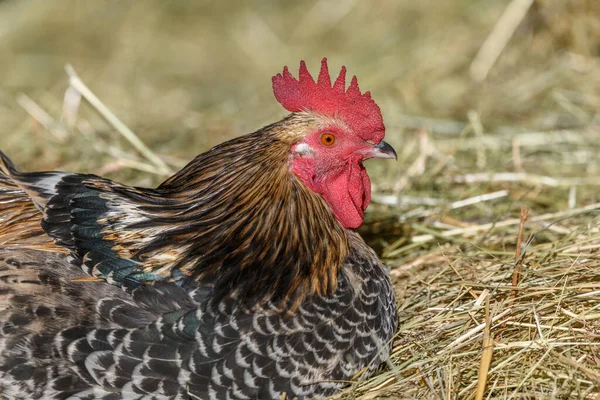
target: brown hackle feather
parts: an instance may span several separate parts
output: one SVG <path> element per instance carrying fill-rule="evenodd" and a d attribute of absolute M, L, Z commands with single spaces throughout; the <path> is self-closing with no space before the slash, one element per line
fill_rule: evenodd
<path fill-rule="evenodd" d="M 157 275 L 163 280 L 184 280 L 195 286 L 197 282 L 214 286 L 214 304 L 226 296 L 235 296 L 251 307 L 273 299 L 290 304 L 298 304 L 309 295 L 328 295 L 336 289 L 338 270 L 349 253 L 347 232 L 336 219 L 324 199 L 306 187 L 289 169 L 288 159 L 292 143 L 321 124 L 322 120 L 311 114 L 295 114 L 280 122 L 222 144 L 199 156 L 156 189 L 133 188 L 106 180 L 90 178 L 84 182 L 86 186 L 100 191 L 102 198 L 121 211 L 97 221 L 103 226 L 102 236 L 113 243 L 112 249 L 122 258 L 137 261 L 144 272 Z"/>

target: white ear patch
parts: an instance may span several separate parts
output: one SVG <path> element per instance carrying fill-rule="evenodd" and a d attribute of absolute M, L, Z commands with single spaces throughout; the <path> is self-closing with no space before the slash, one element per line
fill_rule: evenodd
<path fill-rule="evenodd" d="M 306 143 L 301 143 L 295 146 L 295 152 L 301 155 L 306 156 L 313 154 L 311 153 L 313 152 L 311 147 Z"/>

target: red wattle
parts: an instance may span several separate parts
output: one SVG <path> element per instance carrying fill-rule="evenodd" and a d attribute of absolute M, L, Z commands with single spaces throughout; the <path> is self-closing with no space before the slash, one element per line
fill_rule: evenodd
<path fill-rule="evenodd" d="M 352 229 L 360 226 L 364 219 L 364 211 L 367 207 L 370 201 L 370 180 L 364 166 L 357 164 L 344 169 L 335 177 L 329 176 L 327 182 L 323 182 L 320 186 L 321 193 L 332 209 L 336 217 L 344 227 Z"/>
<path fill-rule="evenodd" d="M 370 203 L 371 193 L 371 183 L 365 168 L 358 162 L 350 162 L 344 167 L 320 177 L 316 177 L 314 173 L 314 160 L 310 158 L 299 158 L 293 161 L 292 170 L 311 190 L 322 195 L 331 208 L 336 218 L 345 228 L 352 229 L 359 227 L 362 223 L 364 218 L 364 211 Z"/>

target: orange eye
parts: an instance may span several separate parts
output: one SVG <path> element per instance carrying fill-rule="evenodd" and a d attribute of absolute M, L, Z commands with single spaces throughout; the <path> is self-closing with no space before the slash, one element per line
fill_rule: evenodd
<path fill-rule="evenodd" d="M 335 137 L 333 134 L 329 133 L 325 133 L 323 134 L 322 134 L 320 139 L 322 144 L 326 146 L 330 146 L 334 144 L 335 142 Z"/>

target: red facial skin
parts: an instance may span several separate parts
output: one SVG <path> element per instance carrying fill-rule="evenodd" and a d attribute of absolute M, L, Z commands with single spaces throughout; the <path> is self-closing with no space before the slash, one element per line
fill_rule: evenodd
<path fill-rule="evenodd" d="M 322 195 L 331 208 L 336 218 L 345 228 L 354 229 L 362 224 L 364 217 L 364 212 L 370 202 L 371 196 L 371 187 L 370 180 L 362 163 L 366 159 L 373 157 L 373 145 L 350 133 L 343 132 L 336 128 L 320 130 L 306 136 L 304 140 L 292 147 L 291 167 L 293 172 L 313 191 Z M 321 136 L 326 133 L 335 135 L 335 142 L 331 145 L 326 145 L 321 142 Z M 307 145 L 311 148 L 307 153 L 297 151 L 299 145 Z"/>

